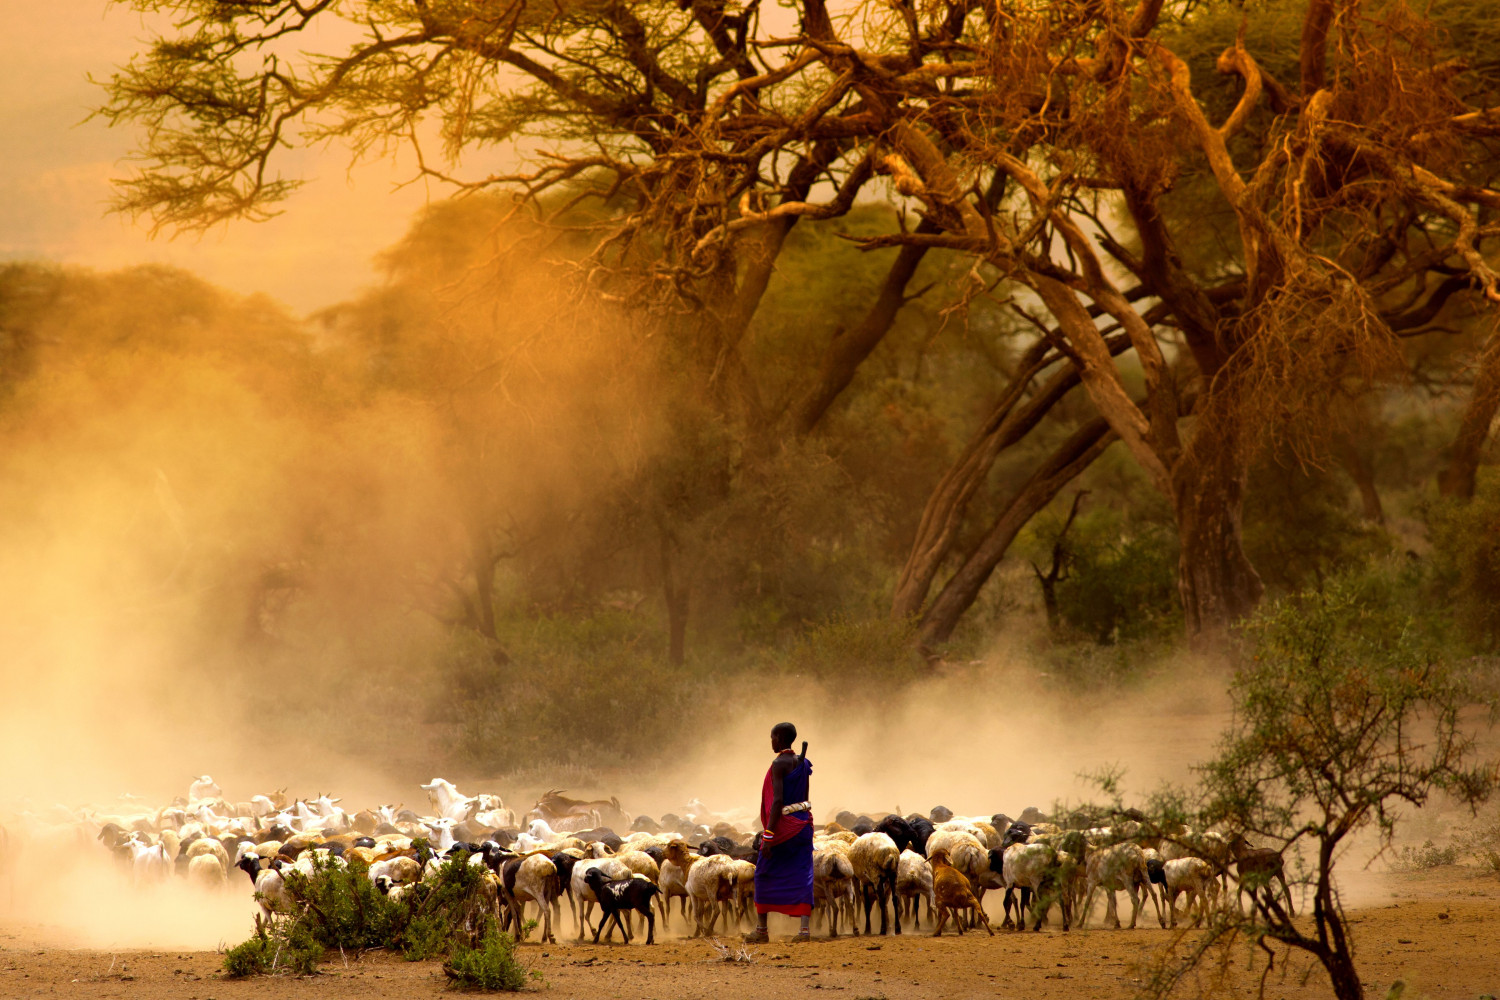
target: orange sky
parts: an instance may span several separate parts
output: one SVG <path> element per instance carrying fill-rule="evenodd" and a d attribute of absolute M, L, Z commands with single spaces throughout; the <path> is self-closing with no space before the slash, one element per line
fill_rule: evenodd
<path fill-rule="evenodd" d="M 136 137 L 129 131 L 84 119 L 103 94 L 85 76 L 105 77 L 137 49 L 148 32 L 139 15 L 125 7 L 98 0 L 48 0 L 44 3 L 6 3 L 0 46 L 0 259 L 43 259 L 104 269 L 156 261 L 189 269 L 219 285 L 243 293 L 264 291 L 300 312 L 339 301 L 377 279 L 370 258 L 404 233 L 410 216 L 430 195 L 421 184 L 393 192 L 394 184 L 407 176 L 400 163 L 363 163 L 350 172 L 348 153 L 338 149 L 299 152 L 282 160 L 283 173 L 310 181 L 285 206 L 284 214 L 266 223 L 233 223 L 207 235 L 150 238 L 147 225 L 107 213 L 111 178 L 122 176 Z"/>

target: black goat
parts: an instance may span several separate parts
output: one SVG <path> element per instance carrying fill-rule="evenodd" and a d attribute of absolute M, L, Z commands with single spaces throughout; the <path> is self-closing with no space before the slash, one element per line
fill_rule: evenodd
<path fill-rule="evenodd" d="M 910 848 L 925 857 L 927 842 L 929 838 L 935 830 L 934 824 L 926 817 L 913 813 L 904 818 L 911 831 L 912 836 Z"/>
<path fill-rule="evenodd" d="M 586 872 L 585 881 L 597 896 L 601 909 L 601 917 L 594 935 L 594 943 L 598 943 L 600 933 L 611 920 L 620 929 L 626 944 L 630 944 L 631 936 L 620 914 L 633 910 L 645 916 L 648 926 L 647 945 L 654 944 L 654 913 L 651 902 L 660 891 L 660 887 L 645 878 L 609 879 L 605 872 L 596 867 Z M 604 937 L 606 942 L 612 939 L 613 927 Z"/>
<path fill-rule="evenodd" d="M 884 818 L 874 826 L 874 831 L 884 833 L 891 837 L 897 848 L 898 852 L 906 850 L 911 847 L 914 839 L 911 825 L 902 817 L 892 814 Z"/>

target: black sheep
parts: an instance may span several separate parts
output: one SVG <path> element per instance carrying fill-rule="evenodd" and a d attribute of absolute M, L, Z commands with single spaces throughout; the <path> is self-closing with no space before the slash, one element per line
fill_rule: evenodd
<path fill-rule="evenodd" d="M 1029 824 L 1018 820 L 1012 823 L 1003 836 L 1001 851 L 1014 844 L 1026 844 L 1033 833 Z"/>
<path fill-rule="evenodd" d="M 910 848 L 919 854 L 926 855 L 927 842 L 935 829 L 934 824 L 925 817 L 915 813 L 904 817 L 911 832 L 911 838 Z"/>
<path fill-rule="evenodd" d="M 884 818 L 874 827 L 874 831 L 883 833 L 890 836 L 899 851 L 904 851 L 911 847 L 913 840 L 913 832 L 910 824 L 902 817 L 892 814 Z"/>
<path fill-rule="evenodd" d="M 598 943 L 600 933 L 611 920 L 620 928 L 626 944 L 630 943 L 632 937 L 621 918 L 621 913 L 633 910 L 645 916 L 648 924 L 648 945 L 654 944 L 654 913 L 651 902 L 660 891 L 659 886 L 644 878 L 610 880 L 605 872 L 596 867 L 586 873 L 585 880 L 598 898 L 602 914 L 594 935 L 594 943 Z M 613 928 L 605 936 L 606 943 L 612 938 Z"/>
<path fill-rule="evenodd" d="M 579 859 L 573 855 L 563 851 L 558 851 L 548 856 L 556 868 L 560 884 L 560 892 L 568 897 L 570 907 L 576 918 L 577 910 L 577 901 L 573 895 L 571 885 L 571 872 Z"/>

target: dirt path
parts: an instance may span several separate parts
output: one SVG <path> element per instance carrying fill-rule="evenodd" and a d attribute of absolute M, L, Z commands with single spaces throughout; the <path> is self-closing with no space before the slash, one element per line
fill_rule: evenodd
<path fill-rule="evenodd" d="M 1151 929 L 952 936 L 935 939 L 911 932 L 901 937 L 847 938 L 794 947 L 781 939 L 753 948 L 751 964 L 723 962 L 706 942 L 671 939 L 655 946 L 526 945 L 523 958 L 541 975 L 540 991 L 558 997 L 695 1000 L 778 998 L 821 991 L 853 1000 L 866 998 L 1013 997 L 1029 1000 L 1131 997 L 1140 984 L 1140 964 L 1171 935 L 1153 925 Z M 220 977 L 220 957 L 212 952 L 129 951 L 120 953 L 35 947 L 48 929 L 34 927 L 0 928 L 0 997 L 141 998 L 145 1000 L 240 1000 L 244 998 L 415 998 L 448 993 L 437 963 L 408 963 L 388 954 L 335 957 L 316 978 L 231 981 Z M 1369 995 L 1380 998 L 1397 979 L 1408 984 L 1404 997 L 1465 998 L 1500 995 L 1500 880 L 1452 867 L 1409 876 L 1382 876 L 1393 902 L 1357 911 L 1355 935 Z M 1267 997 L 1327 997 L 1326 980 L 1297 960 L 1283 979 L 1279 971 L 1268 982 Z M 1259 969 L 1238 973 L 1233 990 L 1213 996 L 1254 996 Z M 1240 955 L 1236 963 L 1243 971 L 1248 955 Z"/>

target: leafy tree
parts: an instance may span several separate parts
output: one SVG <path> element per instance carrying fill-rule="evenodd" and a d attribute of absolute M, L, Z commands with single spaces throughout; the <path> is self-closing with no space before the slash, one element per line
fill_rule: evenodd
<path fill-rule="evenodd" d="M 1380 850 L 1388 849 L 1403 807 L 1421 807 L 1438 794 L 1471 808 L 1488 798 L 1500 782 L 1500 762 L 1482 757 L 1474 736 L 1478 721 L 1468 710 L 1485 703 L 1476 679 L 1446 660 L 1441 643 L 1417 624 L 1379 578 L 1345 577 L 1324 592 L 1273 603 L 1245 628 L 1249 655 L 1235 675 L 1232 690 L 1236 711 L 1216 758 L 1201 768 L 1205 805 L 1202 817 L 1272 845 L 1289 863 L 1300 851 L 1309 857 L 1306 881 L 1312 894 L 1312 924 L 1298 923 L 1278 892 L 1254 890 L 1248 915 L 1231 908 L 1217 917 L 1208 934 L 1163 960 L 1150 989 L 1161 996 L 1211 951 L 1247 934 L 1268 952 L 1268 973 L 1276 958 L 1265 939 L 1308 953 L 1323 965 L 1340 1000 L 1364 997 L 1348 921 L 1334 875 L 1345 849 L 1362 833 L 1373 832 Z"/>

